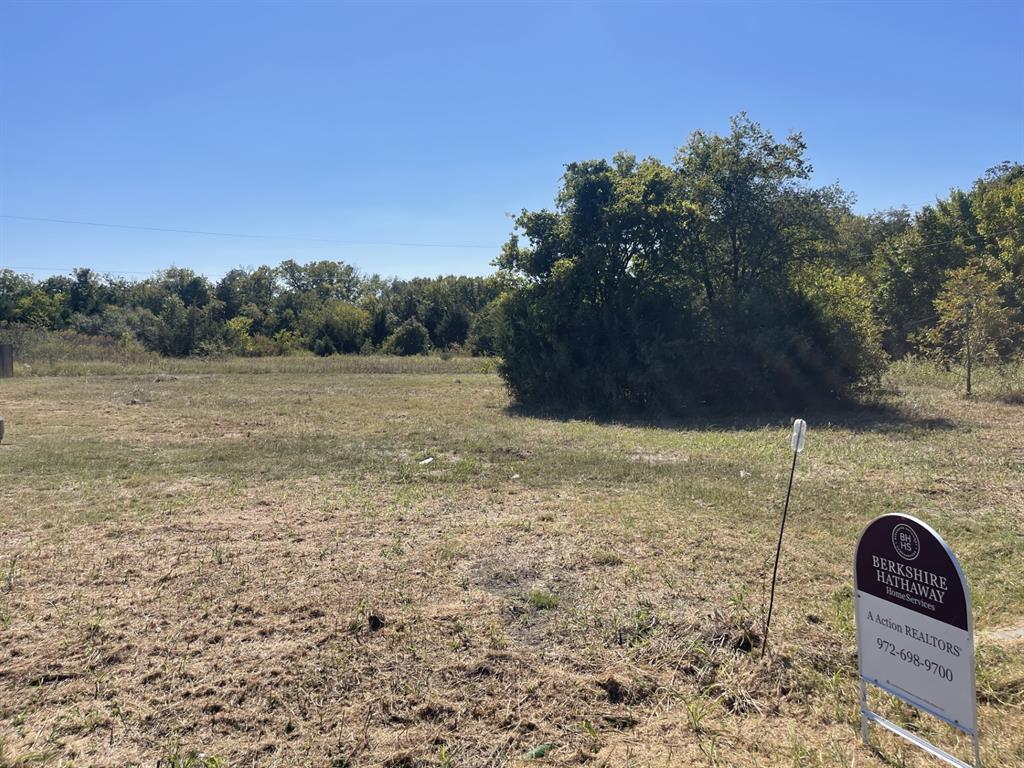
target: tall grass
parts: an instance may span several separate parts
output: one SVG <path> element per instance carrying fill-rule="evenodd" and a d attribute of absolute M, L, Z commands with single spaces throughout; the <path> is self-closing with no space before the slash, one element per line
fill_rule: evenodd
<path fill-rule="evenodd" d="M 960 366 L 947 367 L 933 361 L 919 358 L 907 358 L 892 363 L 887 372 L 884 383 L 891 389 L 911 387 L 936 387 L 960 393 L 965 397 L 965 370 Z M 972 395 L 977 399 L 997 401 L 1012 404 L 1024 404 L 1024 359 L 1005 364 L 975 367 L 972 377 Z"/>
<path fill-rule="evenodd" d="M 78 376 L 223 373 L 248 375 L 283 373 L 308 374 L 422 374 L 445 373 L 466 374 L 491 372 L 495 368 L 493 359 L 438 355 L 401 357 L 378 355 L 339 355 L 319 358 L 308 353 L 282 357 L 164 358 L 133 341 L 104 336 L 91 336 L 72 331 L 55 331 L 14 324 L 0 324 L 0 343 L 12 343 L 15 348 L 15 376 Z"/>
<path fill-rule="evenodd" d="M 155 358 L 146 362 L 60 361 L 25 366 L 21 374 L 44 376 L 89 376 L 167 374 L 175 375 L 202 374 L 238 374 L 242 375 L 285 374 L 314 375 L 327 374 L 461 374 L 488 373 L 493 370 L 493 361 L 483 358 L 454 357 L 447 359 L 435 356 L 399 357 L 379 355 L 352 355 L 324 356 L 293 356 L 257 358 L 241 357 L 206 358 Z"/>
<path fill-rule="evenodd" d="M 147 350 L 134 340 L 103 336 L 85 335 L 73 330 L 55 331 L 23 324 L 0 323 L 0 342 L 14 345 L 16 373 L 25 374 L 33 373 L 38 368 L 50 368 L 70 363 L 98 363 L 117 366 L 154 364 L 159 361 L 159 356 Z"/>

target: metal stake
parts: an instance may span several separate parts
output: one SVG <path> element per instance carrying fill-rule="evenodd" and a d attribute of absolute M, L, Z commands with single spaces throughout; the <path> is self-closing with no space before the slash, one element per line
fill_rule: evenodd
<path fill-rule="evenodd" d="M 806 423 L 802 419 L 798 419 L 794 422 L 792 439 L 793 457 L 778 539 L 773 574 L 768 613 L 765 626 L 761 657 L 763 658 L 767 649 L 771 618 L 773 610 L 778 568 L 781 554 L 781 549 L 797 461 L 799 453 L 803 450 L 806 431 Z"/>

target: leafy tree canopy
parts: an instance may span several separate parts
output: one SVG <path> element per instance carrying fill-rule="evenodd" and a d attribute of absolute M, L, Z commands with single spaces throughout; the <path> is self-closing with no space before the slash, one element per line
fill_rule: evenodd
<path fill-rule="evenodd" d="M 568 164 L 554 210 L 523 211 L 497 263 L 501 269 L 526 281 L 505 304 L 507 330 L 501 348 L 503 373 L 514 395 L 524 403 L 603 410 L 656 408 L 673 411 L 706 406 L 756 407 L 804 402 L 813 397 L 840 397 L 878 372 L 881 358 L 865 282 L 834 279 L 816 281 L 814 296 L 797 283 L 811 269 L 842 269 L 840 226 L 850 216 L 849 197 L 837 187 L 812 188 L 802 138 L 796 133 L 782 142 L 741 114 L 726 137 L 695 132 L 670 164 L 621 153 L 611 159 Z M 828 291 L 836 291 L 857 316 L 843 318 L 828 310 Z"/>

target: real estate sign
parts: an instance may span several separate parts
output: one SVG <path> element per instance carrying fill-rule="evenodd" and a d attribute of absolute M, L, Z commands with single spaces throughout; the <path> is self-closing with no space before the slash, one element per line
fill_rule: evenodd
<path fill-rule="evenodd" d="M 868 721 L 877 722 L 954 764 L 965 764 L 869 710 L 865 683 L 873 685 L 941 719 L 974 737 L 977 752 L 977 728 L 973 625 L 969 589 L 957 558 L 939 535 L 926 524 L 910 516 L 889 513 L 871 522 L 862 533 L 855 555 L 855 603 L 860 675 L 862 680 L 862 725 L 866 739 Z"/>

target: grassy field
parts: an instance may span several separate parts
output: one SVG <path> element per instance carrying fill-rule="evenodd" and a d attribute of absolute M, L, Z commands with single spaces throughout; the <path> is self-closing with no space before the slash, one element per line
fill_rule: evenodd
<path fill-rule="evenodd" d="M 887 408 L 652 425 L 561 420 L 511 411 L 500 379 L 476 360 L 141 362 L 131 369 L 98 361 L 84 366 L 42 366 L 0 383 L 0 408 L 8 430 L 0 449 L 0 766 L 480 766 L 534 764 L 611 766 L 931 766 L 921 753 L 875 731 L 873 750 L 859 744 L 851 562 L 857 535 L 869 519 L 889 511 L 912 513 L 942 531 L 963 561 L 974 593 L 983 756 L 987 767 L 1024 765 L 1024 408 L 994 397 L 963 400 L 945 374 L 904 366 L 889 377 L 892 394 Z M 769 577 L 788 466 L 789 417 L 803 415 L 811 425 L 797 476 L 772 632 L 772 651 L 760 658 L 766 578 Z M 879 695 L 877 706 L 906 725 L 967 757 L 966 739 Z"/>

